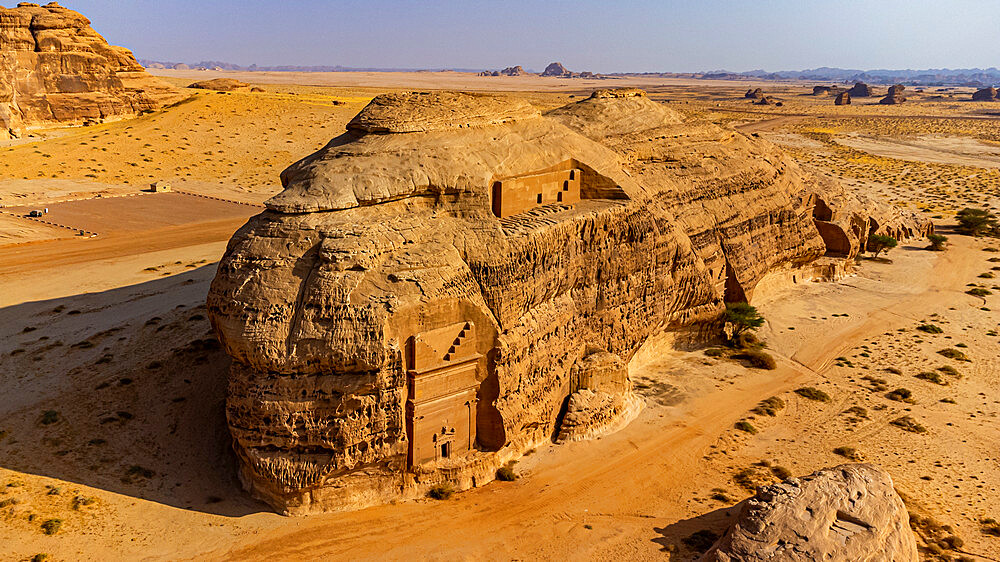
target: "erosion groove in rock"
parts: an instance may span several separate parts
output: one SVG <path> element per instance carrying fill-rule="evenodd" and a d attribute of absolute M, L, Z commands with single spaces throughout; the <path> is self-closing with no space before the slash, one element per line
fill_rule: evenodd
<path fill-rule="evenodd" d="M 169 85 L 147 74 L 128 49 L 110 45 L 90 27 L 90 22 L 82 15 L 52 2 L 43 6 L 24 2 L 11 9 L 0 7 L 0 135 L 17 136 L 32 127 L 129 116 L 183 99 L 184 95 Z"/>
<path fill-rule="evenodd" d="M 719 541 L 701 560 L 705 562 L 750 562 L 781 560 L 840 562 L 917 562 L 918 555 L 915 537 L 909 525 L 909 518 L 905 505 L 894 489 L 891 477 L 882 469 L 870 464 L 851 464 L 825 469 L 801 478 L 791 478 L 785 482 L 759 488 L 757 494 L 744 503 L 734 524 Z"/>
<path fill-rule="evenodd" d="M 207 301 L 214 328 L 233 359 L 226 410 L 245 486 L 284 513 L 350 509 L 417 495 L 445 480 L 462 489 L 490 481 L 499 466 L 561 433 L 567 441 L 621 428 L 639 411 L 626 366 L 641 345 L 654 334 L 672 330 L 695 336 L 717 323 L 725 302 L 751 299 L 758 284 L 776 271 L 809 271 L 828 250 L 817 221 L 849 233 L 857 217 L 859 234 L 838 239 L 835 255 L 853 256 L 871 230 L 907 237 L 927 229 L 837 189 L 823 184 L 766 141 L 680 115 L 637 90 L 607 91 L 544 114 L 511 97 L 449 92 L 378 95 L 330 144 L 282 172 L 284 190 L 232 237 Z M 851 263 L 838 256 L 837 268 Z"/>

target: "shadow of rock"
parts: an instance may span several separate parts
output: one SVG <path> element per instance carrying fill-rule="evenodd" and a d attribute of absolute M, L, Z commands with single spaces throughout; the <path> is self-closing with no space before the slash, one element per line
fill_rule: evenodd
<path fill-rule="evenodd" d="M 742 502 L 731 506 L 720 508 L 690 519 L 682 520 L 663 527 L 653 527 L 653 531 L 659 535 L 651 540 L 661 546 L 661 551 L 673 553 L 670 559 L 683 560 L 697 560 L 704 552 L 695 551 L 685 543 L 685 539 L 701 531 L 709 530 L 721 537 L 734 521 L 742 506 Z"/>
<path fill-rule="evenodd" d="M 5 393 L 0 405 L 0 455 L 0 474 L 4 469 L 62 480 L 179 508 L 233 517 L 270 509 L 244 493 L 236 476 L 236 460 L 232 450 L 224 409 L 229 359 L 215 338 L 204 310 L 204 298 L 216 268 L 213 264 L 136 285 L 100 292 L 22 304 L 0 309 L 0 383 Z"/>

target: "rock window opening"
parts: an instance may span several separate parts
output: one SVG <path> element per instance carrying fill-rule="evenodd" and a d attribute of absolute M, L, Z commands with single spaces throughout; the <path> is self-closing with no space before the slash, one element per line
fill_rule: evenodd
<path fill-rule="evenodd" d="M 443 443 L 441 446 L 441 458 L 450 458 L 451 454 L 451 442 L 447 443 Z"/>

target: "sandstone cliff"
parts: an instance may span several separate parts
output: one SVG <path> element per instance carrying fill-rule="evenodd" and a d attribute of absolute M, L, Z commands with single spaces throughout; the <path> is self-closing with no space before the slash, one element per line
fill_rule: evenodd
<path fill-rule="evenodd" d="M 819 471 L 811 475 L 760 488 L 755 496 L 745 502 L 734 524 L 713 548 L 701 560 L 705 562 L 750 562 L 780 560 L 839 562 L 916 562 L 918 558 L 916 542 L 905 505 L 895 491 L 890 476 L 880 468 L 866 464 L 844 465 Z"/>
<path fill-rule="evenodd" d="M 726 302 L 751 299 L 756 285 L 774 269 L 807 267 L 828 250 L 815 224 L 816 195 L 805 188 L 808 176 L 770 143 L 704 122 L 690 121 L 634 90 L 599 90 L 589 98 L 544 114 L 514 97 L 446 92 L 378 95 L 330 144 L 282 172 L 283 191 L 232 238 L 207 300 L 211 319 L 233 362 L 226 410 L 245 486 L 283 512 L 347 509 L 417 495 L 441 480 L 466 488 L 491 480 L 496 467 L 558 434 L 573 440 L 619 427 L 638 411 L 625 366 L 641 344 L 653 334 L 666 329 L 694 334 L 717 319 Z"/>
<path fill-rule="evenodd" d="M 12 9 L 0 8 L 0 135 L 17 135 L 27 127 L 131 115 L 182 99 L 184 95 L 165 83 L 145 73 L 129 50 L 110 45 L 90 27 L 90 22 L 80 14 L 52 2 L 43 6 L 24 2 Z"/>

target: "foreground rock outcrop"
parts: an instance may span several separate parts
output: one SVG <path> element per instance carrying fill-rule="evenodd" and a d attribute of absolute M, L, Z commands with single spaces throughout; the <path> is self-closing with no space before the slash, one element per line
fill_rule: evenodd
<path fill-rule="evenodd" d="M 146 73 L 127 49 L 110 45 L 90 27 L 90 22 L 82 15 L 52 2 L 43 6 L 24 2 L 12 9 L 0 7 L 0 137 L 18 136 L 28 129 L 40 126 L 129 116 L 183 99 L 183 93 Z"/>
<path fill-rule="evenodd" d="M 995 87 L 990 87 L 977 90 L 973 95 L 972 98 L 973 101 L 1000 101 L 1000 97 L 998 97 L 998 91 Z"/>
<path fill-rule="evenodd" d="M 202 89 L 227 92 L 249 87 L 250 84 L 231 78 L 218 78 L 208 80 L 195 82 L 189 85 L 188 88 L 197 89 Z"/>
<path fill-rule="evenodd" d="M 851 105 L 851 95 L 848 91 L 843 91 L 837 95 L 835 101 L 835 105 Z"/>
<path fill-rule="evenodd" d="M 687 339 L 714 332 L 725 302 L 749 300 L 762 280 L 794 271 L 801 279 L 826 275 L 815 262 L 828 251 L 814 219 L 817 196 L 809 191 L 809 177 L 771 143 L 705 122 L 690 121 L 635 89 L 599 90 L 587 99 L 542 114 L 523 100 L 508 96 L 445 92 L 381 94 L 349 123 L 346 132 L 282 173 L 283 191 L 232 238 L 209 293 L 208 310 L 219 337 L 233 360 L 226 410 L 245 487 L 286 514 L 352 508 L 418 495 L 444 480 L 463 489 L 490 481 L 498 467 L 544 441 L 586 438 L 619 428 L 639 411 L 626 366 L 648 337 L 667 330 Z"/>
<path fill-rule="evenodd" d="M 906 86 L 900 85 L 894 85 L 889 88 L 887 95 L 880 100 L 879 103 L 885 105 L 891 105 L 904 103 L 906 99 L 903 94 Z"/>
<path fill-rule="evenodd" d="M 909 517 L 905 506 L 893 487 L 891 477 L 883 470 L 870 464 L 852 464 L 821 470 L 811 475 L 760 488 L 755 496 L 744 503 L 734 524 L 719 541 L 701 560 L 705 562 L 749 562 L 783 560 L 837 562 L 917 562 L 918 555 L 915 537 L 909 525 Z"/>
<path fill-rule="evenodd" d="M 856 98 L 867 97 L 871 97 L 875 95 L 874 90 L 872 87 L 862 82 L 857 82 L 846 92 L 852 97 Z"/>

